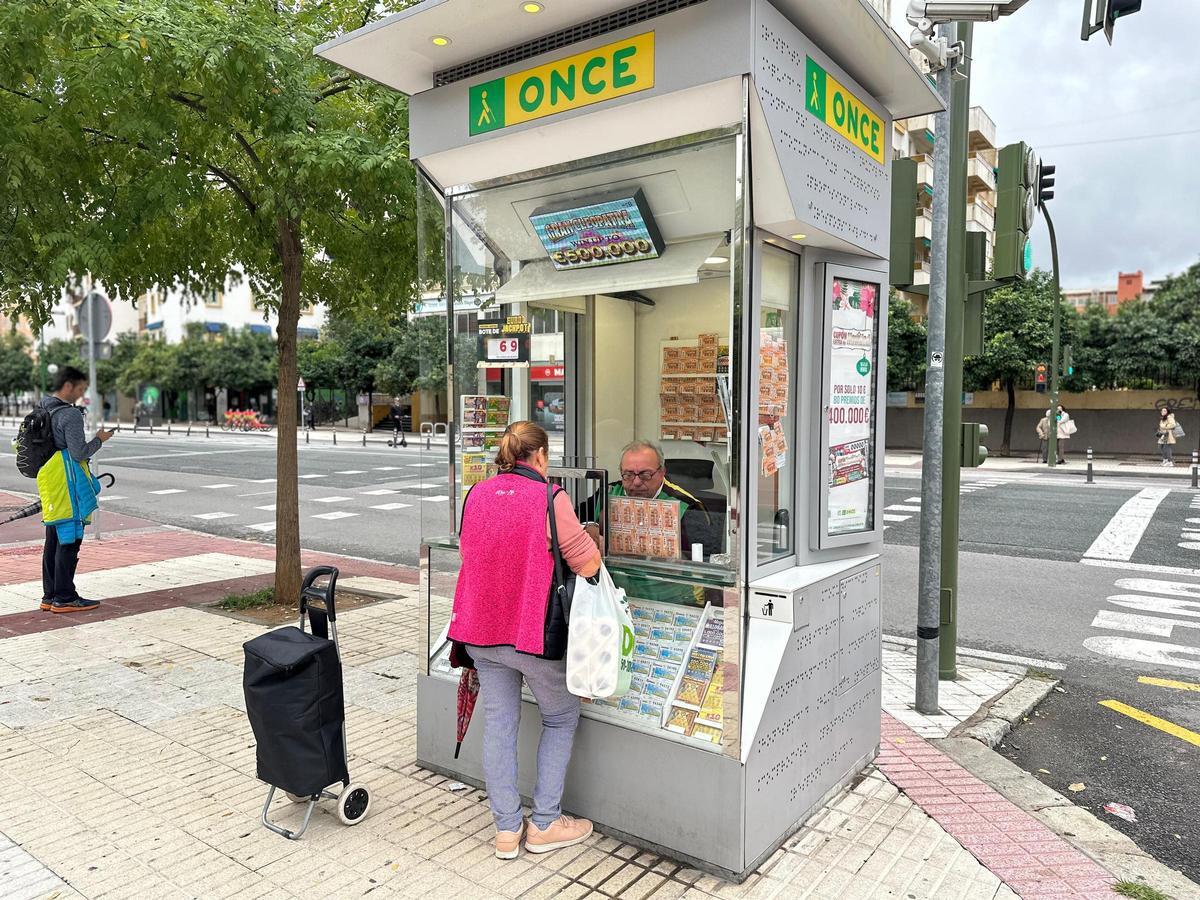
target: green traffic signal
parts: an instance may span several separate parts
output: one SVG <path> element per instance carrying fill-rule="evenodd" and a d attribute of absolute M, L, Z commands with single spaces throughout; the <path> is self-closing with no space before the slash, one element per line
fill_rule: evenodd
<path fill-rule="evenodd" d="M 977 467 L 982 465 L 988 457 L 987 447 L 983 443 L 988 436 L 989 431 L 986 425 L 979 423 L 962 422 L 961 427 L 961 467 Z"/>
<path fill-rule="evenodd" d="M 1002 148 L 999 154 L 998 198 L 996 216 L 996 230 L 993 272 L 997 280 L 1023 280 L 1032 268 L 1032 247 L 1029 236 L 1035 216 L 1038 198 L 1037 192 L 1040 164 L 1037 156 L 1030 147 L 1021 141 Z"/>
<path fill-rule="evenodd" d="M 893 160 L 891 176 L 891 218 L 889 264 L 889 283 L 896 287 L 907 287 L 912 285 L 916 252 L 916 220 L 918 213 L 918 178 L 916 161 L 908 158 Z"/>

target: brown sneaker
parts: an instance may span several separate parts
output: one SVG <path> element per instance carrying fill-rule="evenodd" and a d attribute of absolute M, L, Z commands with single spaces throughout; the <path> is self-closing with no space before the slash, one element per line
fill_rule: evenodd
<path fill-rule="evenodd" d="M 593 833 L 593 823 L 586 819 L 576 819 L 563 815 L 544 830 L 530 822 L 524 847 L 531 853 L 544 853 L 578 844 L 586 840 Z"/>
<path fill-rule="evenodd" d="M 526 831 L 526 826 L 524 820 L 519 831 L 497 831 L 495 839 L 495 857 L 501 859 L 513 859 L 518 857 L 521 841 Z"/>

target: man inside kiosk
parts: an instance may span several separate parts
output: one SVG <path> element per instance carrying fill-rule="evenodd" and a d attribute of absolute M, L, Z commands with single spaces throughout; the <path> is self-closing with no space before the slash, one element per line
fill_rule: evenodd
<path fill-rule="evenodd" d="M 719 524 L 700 499 L 667 478 L 666 461 L 659 446 L 647 440 L 637 440 L 629 444 L 622 450 L 619 471 L 620 479 L 608 484 L 608 497 L 628 497 L 678 502 L 681 533 L 681 553 L 691 556 L 699 545 L 706 560 L 721 550 L 721 535 Z M 604 550 L 601 528 L 597 513 L 600 498 L 598 492 L 578 507 L 578 515 L 600 550 Z"/>

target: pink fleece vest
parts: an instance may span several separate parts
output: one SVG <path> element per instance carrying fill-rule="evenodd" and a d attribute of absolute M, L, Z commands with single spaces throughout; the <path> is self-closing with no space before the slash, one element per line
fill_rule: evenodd
<path fill-rule="evenodd" d="M 462 563 L 456 589 L 449 638 L 478 646 L 513 646 L 519 651 L 537 655 L 543 652 L 545 620 L 553 571 L 553 558 L 547 547 L 547 484 L 520 475 L 500 474 L 472 487 L 463 514 L 460 542 Z"/>

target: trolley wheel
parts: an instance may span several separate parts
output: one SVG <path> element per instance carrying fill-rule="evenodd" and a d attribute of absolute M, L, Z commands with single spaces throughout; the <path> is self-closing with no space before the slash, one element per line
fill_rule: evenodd
<path fill-rule="evenodd" d="M 289 792 L 285 792 L 287 799 L 294 803 L 306 803 L 311 799 L 311 795 L 300 795 Z"/>
<path fill-rule="evenodd" d="M 370 805 L 370 795 L 368 789 L 360 784 L 352 783 L 343 788 L 337 798 L 337 814 L 342 823 L 348 825 L 354 825 L 363 820 L 368 812 Z"/>

